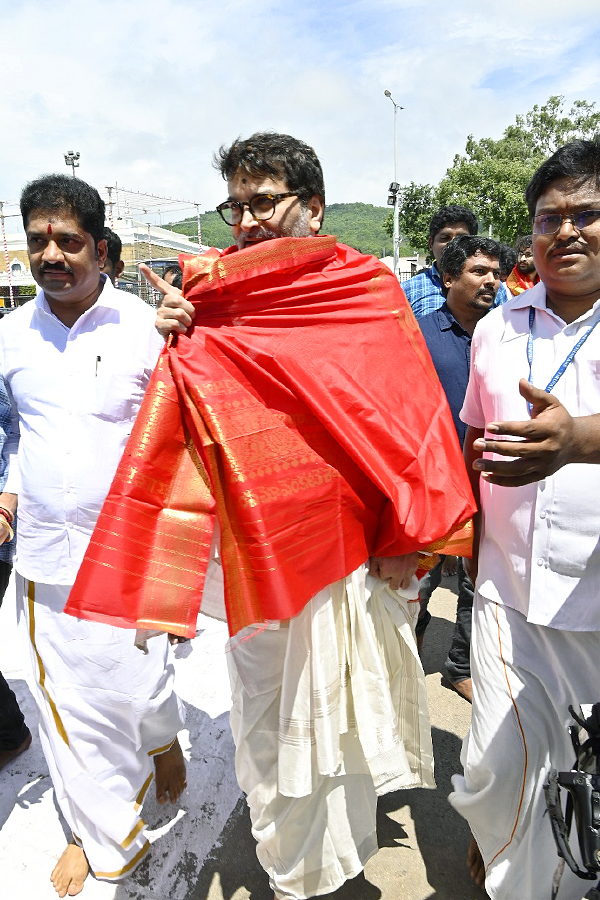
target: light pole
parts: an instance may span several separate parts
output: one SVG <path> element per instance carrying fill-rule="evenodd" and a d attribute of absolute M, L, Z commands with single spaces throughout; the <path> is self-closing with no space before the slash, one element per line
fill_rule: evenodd
<path fill-rule="evenodd" d="M 385 90 L 384 95 L 390 99 L 394 107 L 394 181 L 390 184 L 387 204 L 394 207 L 393 220 L 393 237 L 394 259 L 394 274 L 398 275 L 399 251 L 399 184 L 397 180 L 397 111 L 405 108 L 395 102 L 389 90 Z"/>
<path fill-rule="evenodd" d="M 197 220 L 197 230 L 199 249 L 199 253 L 202 254 L 202 247 L 201 240 L 202 236 L 201 231 L 200 206 L 200 204 L 196 204 Z"/>
<path fill-rule="evenodd" d="M 79 163 L 80 153 L 71 150 L 64 154 L 65 164 L 72 167 L 72 174 L 75 178 L 75 168 L 79 167 Z"/>

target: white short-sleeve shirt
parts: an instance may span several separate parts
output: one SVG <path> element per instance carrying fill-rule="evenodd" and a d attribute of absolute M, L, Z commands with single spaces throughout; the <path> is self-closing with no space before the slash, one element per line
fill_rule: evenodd
<path fill-rule="evenodd" d="M 54 584 L 72 584 L 119 462 L 163 342 L 154 327 L 155 311 L 138 297 L 116 290 L 106 277 L 97 302 L 79 318 L 69 330 L 51 311 L 43 293 L 3 319 L 0 328 L 0 365 L 19 426 L 20 438 L 16 457 L 11 459 L 6 490 L 18 494 L 18 544 L 15 564 L 19 572 L 29 580 Z"/>
<path fill-rule="evenodd" d="M 540 482 L 521 487 L 501 487 L 480 479 L 483 527 L 477 588 L 484 597 L 520 611 L 533 623 L 572 631 L 600 630 L 600 465 L 570 464 Z M 600 319 L 600 300 L 592 309 L 569 325 L 547 308 L 545 289 L 541 283 L 486 315 L 478 324 L 473 337 L 470 379 L 461 415 L 464 422 L 480 430 L 493 421 L 524 420 L 529 417 L 527 406 L 518 389 L 519 379 L 529 376 L 527 349 L 530 307 L 534 306 L 532 383 L 543 390 L 585 330 Z M 600 323 L 577 353 L 552 391 L 573 417 L 600 413 Z"/>

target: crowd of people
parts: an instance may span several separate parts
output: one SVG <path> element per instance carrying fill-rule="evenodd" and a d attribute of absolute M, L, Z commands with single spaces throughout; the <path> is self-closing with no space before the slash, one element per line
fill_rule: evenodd
<path fill-rule="evenodd" d="M 532 256 L 532 234 L 521 237 L 514 249 L 505 244 L 478 237 L 479 224 L 473 212 L 464 206 L 452 205 L 439 209 L 430 220 L 428 246 L 433 259 L 433 264 L 401 284 L 418 321 L 449 403 L 460 443 L 464 445 L 467 425 L 459 418 L 470 374 L 471 340 L 475 325 L 491 309 L 539 282 Z M 421 654 L 426 629 L 431 619 L 428 606 L 432 593 L 441 583 L 443 574 L 458 574 L 458 597 L 456 622 L 451 645 L 444 669 L 449 685 L 468 701 L 472 703 L 472 683 L 470 669 L 470 649 L 473 595 L 473 586 L 460 559 L 442 557 L 436 566 L 423 577 L 419 586 L 420 612 L 416 627 L 417 645 Z M 475 239 L 468 242 L 467 235 Z"/>
<path fill-rule="evenodd" d="M 560 149 L 538 169 L 526 192 L 533 233 L 519 241 L 514 254 L 479 233 L 477 219 L 466 207 L 448 206 L 433 216 L 430 232 L 431 267 L 401 285 L 386 265 L 319 234 L 325 211 L 324 173 L 312 147 L 287 135 L 264 132 L 221 148 L 214 159 L 229 193 L 217 210 L 232 230 L 232 247 L 185 260 L 165 278 L 142 269 L 163 300 L 157 316 L 143 301 L 115 289 L 121 248 L 104 226 L 104 205 L 96 189 L 74 177 L 46 175 L 24 187 L 21 209 L 37 296 L 0 324 L 0 426 L 3 443 L 0 504 L 0 594 L 9 580 L 14 540 L 17 606 L 29 638 L 30 683 L 56 799 L 73 836 L 50 876 L 59 898 L 81 892 L 88 874 L 116 882 L 132 871 L 150 850 L 141 806 L 153 780 L 159 802 L 177 802 L 186 786 L 185 762 L 176 736 L 184 723 L 167 640 L 193 636 L 198 610 L 227 620 L 236 775 L 247 798 L 258 857 L 277 900 L 325 896 L 359 874 L 377 849 L 376 798 L 390 791 L 434 784 L 432 748 L 421 654 L 430 597 L 454 557 L 458 575 L 457 617 L 444 675 L 472 705 L 472 721 L 450 802 L 467 819 L 474 838 L 467 854 L 472 877 L 495 900 L 581 900 L 581 880 L 568 868 L 561 872 L 543 795 L 548 773 L 572 766 L 569 707 L 597 703 L 595 669 L 600 640 L 598 496 L 595 487 L 600 459 L 600 331 L 600 140 L 574 142 Z M 28 749 L 32 738 L 8 684 L 0 675 L 0 768 Z"/>

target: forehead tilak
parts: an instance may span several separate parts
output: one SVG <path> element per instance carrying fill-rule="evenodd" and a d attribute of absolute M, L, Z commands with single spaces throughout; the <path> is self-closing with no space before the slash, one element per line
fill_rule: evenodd
<path fill-rule="evenodd" d="M 71 232 L 77 231 L 80 232 L 84 230 L 81 219 L 77 212 L 68 207 L 62 207 L 57 209 L 40 207 L 31 210 L 27 218 L 27 230 L 35 222 L 36 229 L 43 230 L 49 234 L 53 233 L 57 227 L 61 228 L 65 227 Z"/>

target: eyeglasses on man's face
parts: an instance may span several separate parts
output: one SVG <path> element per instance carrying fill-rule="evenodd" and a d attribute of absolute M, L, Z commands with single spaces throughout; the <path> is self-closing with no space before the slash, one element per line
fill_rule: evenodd
<path fill-rule="evenodd" d="M 594 224 L 600 217 L 600 210 L 596 209 L 584 210 L 568 214 L 552 213 L 544 213 L 533 217 L 533 233 L 540 235 L 553 235 L 557 233 L 565 220 L 569 220 L 577 231 L 581 231 Z"/>
<path fill-rule="evenodd" d="M 297 192 L 290 191 L 278 193 L 260 193 L 255 195 L 248 201 L 227 200 L 216 208 L 221 217 L 227 225 L 234 226 L 240 224 L 242 220 L 245 208 L 249 209 L 253 218 L 258 221 L 265 221 L 271 219 L 275 212 L 277 204 L 284 198 L 298 196 Z"/>

